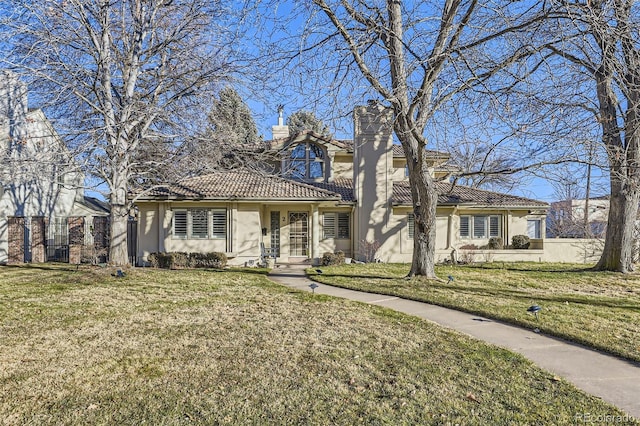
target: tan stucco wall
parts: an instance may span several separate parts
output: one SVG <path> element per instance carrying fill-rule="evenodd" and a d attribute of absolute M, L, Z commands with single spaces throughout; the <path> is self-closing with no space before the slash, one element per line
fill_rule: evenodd
<path fill-rule="evenodd" d="M 342 178 L 353 179 L 353 155 L 342 155 L 336 154 L 334 158 L 332 163 L 333 169 L 332 174 L 333 178 Z"/>

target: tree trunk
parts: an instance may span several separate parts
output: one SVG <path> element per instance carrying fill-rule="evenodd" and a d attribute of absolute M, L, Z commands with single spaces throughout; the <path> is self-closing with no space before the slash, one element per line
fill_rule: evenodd
<path fill-rule="evenodd" d="M 129 264 L 128 251 L 127 226 L 129 215 L 129 210 L 126 198 L 127 188 L 127 181 L 126 176 L 122 176 L 122 179 L 115 179 L 111 194 L 111 205 L 110 222 L 111 240 L 109 254 L 109 259 L 111 263 L 117 266 L 124 266 Z"/>
<path fill-rule="evenodd" d="M 412 188 L 412 193 L 416 193 L 418 198 L 413 197 L 418 202 L 414 202 L 414 240 L 412 262 L 411 268 L 408 276 L 412 277 L 418 275 L 424 276 L 428 278 L 437 278 L 435 272 L 436 217 L 437 193 L 435 188 L 435 184 L 429 173 L 419 170 L 410 174 L 410 184 Z"/>
<path fill-rule="evenodd" d="M 634 231 L 640 197 L 638 190 L 625 188 L 626 185 L 616 182 L 614 183 L 612 178 L 611 189 L 610 204 L 607 229 L 604 248 L 600 259 L 594 269 L 601 271 L 615 271 L 625 273 L 630 272 L 634 270 L 633 258 L 633 247 Z"/>
<path fill-rule="evenodd" d="M 417 275 L 429 278 L 437 278 L 435 271 L 436 218 L 436 209 L 438 197 L 434 181 L 426 164 L 426 152 L 424 148 L 424 144 L 417 140 L 409 130 L 410 126 L 402 126 L 407 123 L 404 117 L 396 117 L 396 134 L 400 140 L 404 149 L 409 171 L 409 181 L 413 200 L 414 222 L 414 238 L 412 264 L 408 276 L 412 277 Z"/>

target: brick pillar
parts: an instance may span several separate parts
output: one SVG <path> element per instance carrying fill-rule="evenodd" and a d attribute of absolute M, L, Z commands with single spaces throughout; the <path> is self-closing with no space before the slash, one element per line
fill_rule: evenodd
<path fill-rule="evenodd" d="M 46 261 L 46 239 L 47 235 L 46 230 L 46 217 L 32 217 L 31 222 L 31 245 L 32 263 L 42 263 Z"/>
<path fill-rule="evenodd" d="M 8 264 L 24 263 L 25 255 L 25 217 L 8 217 Z"/>
<path fill-rule="evenodd" d="M 82 251 L 84 244 L 84 217 L 68 217 L 69 243 L 69 264 L 77 264 L 81 263 Z"/>

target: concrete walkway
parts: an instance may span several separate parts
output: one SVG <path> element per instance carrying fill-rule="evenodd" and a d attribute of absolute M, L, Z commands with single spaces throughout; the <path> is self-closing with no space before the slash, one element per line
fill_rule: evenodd
<path fill-rule="evenodd" d="M 536 333 L 531 330 L 509 325 L 493 320 L 470 314 L 425 303 L 407 300 L 402 298 L 345 289 L 318 283 L 315 292 L 381 306 L 429 320 L 445 327 L 459 331 L 473 337 L 523 355 L 541 367 L 567 380 L 577 387 L 618 407 L 637 420 L 640 420 L 640 365 L 555 338 Z M 269 277 L 272 281 L 300 290 L 311 291 L 310 285 L 313 281 L 306 277 L 303 265 L 284 265 L 271 271 Z"/>

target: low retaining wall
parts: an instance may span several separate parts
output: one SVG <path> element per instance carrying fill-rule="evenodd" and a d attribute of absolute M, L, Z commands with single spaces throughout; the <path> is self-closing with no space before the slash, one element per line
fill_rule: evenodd
<path fill-rule="evenodd" d="M 516 250 L 511 249 L 499 250 L 457 250 L 457 257 L 459 261 L 472 262 L 490 262 L 494 261 L 515 262 L 527 261 L 532 262 L 582 263 L 596 263 L 600 257 L 604 243 L 601 239 L 561 239 L 552 239 L 537 240 L 535 248 Z M 451 250 L 437 250 L 436 255 L 436 263 L 450 261 L 452 255 Z"/>

